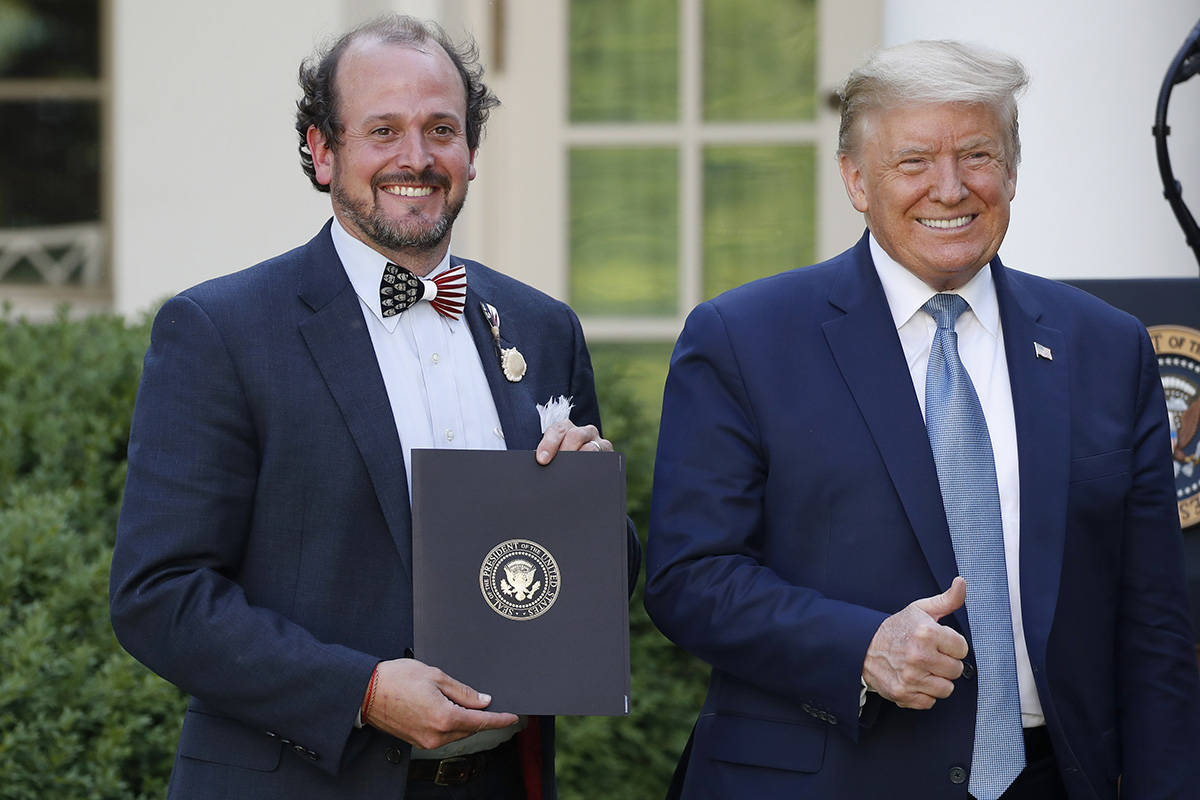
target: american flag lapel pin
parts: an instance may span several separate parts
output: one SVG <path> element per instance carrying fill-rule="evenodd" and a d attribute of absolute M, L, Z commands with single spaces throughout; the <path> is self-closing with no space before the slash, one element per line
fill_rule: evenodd
<path fill-rule="evenodd" d="M 1042 344 L 1034 341 L 1035 355 L 1036 357 L 1049 361 L 1053 360 L 1052 352 L 1050 348 Z"/>

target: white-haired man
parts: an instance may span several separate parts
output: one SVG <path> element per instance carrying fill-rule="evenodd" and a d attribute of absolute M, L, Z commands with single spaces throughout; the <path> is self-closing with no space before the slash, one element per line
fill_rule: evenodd
<path fill-rule="evenodd" d="M 1148 334 L 1137 320 L 1067 286 L 1005 268 L 996 254 L 1007 230 L 1019 163 L 1016 98 L 1028 80 L 1020 63 L 1006 56 L 949 42 L 917 42 L 881 51 L 852 73 L 843 87 L 839 157 L 845 187 L 869 229 L 855 247 L 823 264 L 770 277 L 704 303 L 692 313 L 676 347 L 665 392 L 648 550 L 647 609 L 667 636 L 713 665 L 710 689 L 673 789 L 687 798 L 1083 798 L 1200 797 L 1200 690 L 1187 611 L 1165 407 Z"/>

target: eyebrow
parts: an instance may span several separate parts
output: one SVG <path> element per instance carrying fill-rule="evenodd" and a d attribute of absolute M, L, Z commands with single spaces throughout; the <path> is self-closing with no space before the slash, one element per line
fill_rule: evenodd
<path fill-rule="evenodd" d="M 893 158 L 902 159 L 916 155 L 927 155 L 933 152 L 935 148 L 913 145 L 902 148 L 893 152 Z"/>
<path fill-rule="evenodd" d="M 982 135 L 966 140 L 960 148 L 960 151 L 964 151 L 982 149 L 997 148 L 1001 146 L 1001 143 L 989 135 Z"/>

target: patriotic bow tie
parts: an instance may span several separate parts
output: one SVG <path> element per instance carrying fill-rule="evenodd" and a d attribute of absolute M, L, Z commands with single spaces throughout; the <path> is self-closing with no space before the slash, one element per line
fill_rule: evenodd
<path fill-rule="evenodd" d="M 380 287 L 380 299 L 383 317 L 395 316 L 420 300 L 428 301 L 439 314 L 452 320 L 457 319 L 461 314 L 465 301 L 466 275 L 464 265 L 457 265 L 431 279 L 420 278 L 407 269 L 388 262 L 385 267 Z"/>

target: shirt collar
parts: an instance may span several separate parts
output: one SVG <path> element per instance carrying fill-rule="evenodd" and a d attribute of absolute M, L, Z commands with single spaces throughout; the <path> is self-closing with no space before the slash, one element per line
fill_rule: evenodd
<path fill-rule="evenodd" d="M 335 250 L 356 293 L 367 308 L 389 330 L 393 330 L 402 315 L 383 317 L 379 291 L 385 266 L 389 259 L 347 232 L 335 216 L 332 221 L 331 234 Z M 425 277 L 431 278 L 450 268 L 450 255 L 448 249 L 441 262 Z M 437 316 L 452 326 L 457 321 Z"/>
<path fill-rule="evenodd" d="M 885 293 L 897 330 L 907 323 L 936 292 L 919 278 L 888 255 L 871 234 L 869 238 L 870 252 Z M 952 292 L 961 295 L 968 303 L 971 311 L 986 331 L 994 337 L 999 333 L 999 312 L 997 298 L 989 262 L 967 284 Z"/>

